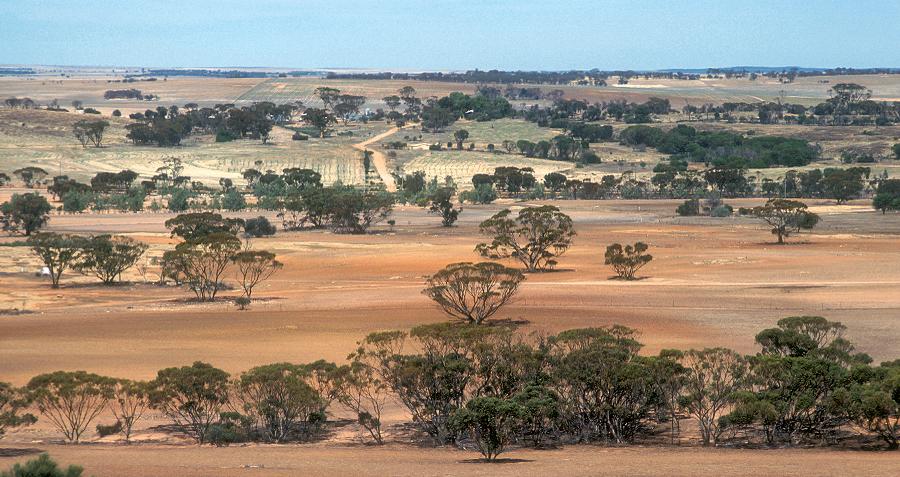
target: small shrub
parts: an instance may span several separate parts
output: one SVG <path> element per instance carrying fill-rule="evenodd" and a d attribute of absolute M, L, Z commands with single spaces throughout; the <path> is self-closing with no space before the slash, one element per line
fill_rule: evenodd
<path fill-rule="evenodd" d="M 123 427 L 121 421 L 116 421 L 113 425 L 108 425 L 98 424 L 96 427 L 97 434 L 101 437 L 104 437 L 117 434 L 121 432 Z"/>
<path fill-rule="evenodd" d="M 263 216 L 258 216 L 260 217 L 248 219 L 245 223 L 245 231 L 246 235 L 254 237 L 270 236 L 276 234 L 276 227 L 269 222 L 267 218 Z"/>
<path fill-rule="evenodd" d="M 16 464 L 6 472 L 0 472 L 0 476 L 5 477 L 81 477 L 83 472 L 83 468 L 78 466 L 71 465 L 64 470 L 59 468 L 57 463 L 50 458 L 48 454 L 42 454 L 36 459 L 30 460 L 23 464 Z"/>
<path fill-rule="evenodd" d="M 441 144 L 437 143 L 439 144 L 433 144 L 429 145 L 428 149 L 431 151 L 441 151 L 442 149 L 442 148 Z"/>
<path fill-rule="evenodd" d="M 726 204 L 722 204 L 712 209 L 710 213 L 711 217 L 729 217 L 733 215 L 733 209 L 730 205 Z"/>
<path fill-rule="evenodd" d="M 238 138 L 229 131 L 221 130 L 216 133 L 215 142 L 220 143 L 229 142 L 233 141 Z"/>
<path fill-rule="evenodd" d="M 251 299 L 250 298 L 245 296 L 240 296 L 242 297 L 237 297 L 234 301 L 236 306 L 238 306 L 238 309 L 242 311 L 246 309 L 250 304 L 251 303 Z"/>
<path fill-rule="evenodd" d="M 676 209 L 676 213 L 680 216 L 695 216 L 699 215 L 700 211 L 700 203 L 698 199 L 687 199 L 683 204 L 679 205 Z"/>
<path fill-rule="evenodd" d="M 301 133 L 299 132 L 295 132 L 292 136 L 292 140 L 299 141 L 305 141 L 309 139 L 309 136 Z"/>

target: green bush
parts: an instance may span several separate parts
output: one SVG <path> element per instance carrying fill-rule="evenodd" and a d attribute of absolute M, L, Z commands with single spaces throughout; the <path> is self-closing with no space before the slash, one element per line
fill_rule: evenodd
<path fill-rule="evenodd" d="M 231 131 L 221 130 L 216 133 L 215 142 L 220 143 L 233 141 L 238 138 Z"/>
<path fill-rule="evenodd" d="M 729 217 L 734 214 L 733 208 L 729 205 L 725 204 L 721 204 L 711 210 L 710 215 L 713 217 Z"/>
<path fill-rule="evenodd" d="M 101 437 L 104 437 L 117 434 L 122 431 L 123 426 L 121 421 L 117 421 L 113 424 L 109 425 L 98 424 L 96 427 L 97 434 Z"/>
<path fill-rule="evenodd" d="M 497 199 L 497 193 L 491 184 L 479 184 L 474 190 L 464 191 L 459 194 L 460 201 L 476 204 L 489 204 Z"/>
<path fill-rule="evenodd" d="M 260 217 L 247 219 L 245 223 L 245 233 L 249 236 L 255 237 L 270 236 L 276 234 L 276 227 L 269 222 L 267 218 L 263 216 L 258 216 Z"/>
<path fill-rule="evenodd" d="M 48 454 L 42 454 L 36 459 L 30 460 L 24 464 L 16 464 L 6 472 L 0 472 L 0 477 L 81 477 L 84 469 L 78 466 L 71 465 L 64 471 L 50 458 Z"/>
<path fill-rule="evenodd" d="M 680 216 L 698 216 L 700 213 L 700 203 L 698 199 L 687 199 L 683 204 L 679 205 L 676 209 L 676 213 Z"/>

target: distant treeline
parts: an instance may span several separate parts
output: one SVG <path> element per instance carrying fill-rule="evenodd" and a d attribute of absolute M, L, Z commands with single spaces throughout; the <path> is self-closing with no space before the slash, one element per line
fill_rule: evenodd
<path fill-rule="evenodd" d="M 28 68 L 20 68 L 6 67 L 4 68 L 0 68 L 0 76 L 7 75 L 31 75 L 36 74 L 35 70 Z"/>
<path fill-rule="evenodd" d="M 686 74 L 679 72 L 658 72 L 640 73 L 632 71 L 601 71 L 596 70 L 548 71 L 507 71 L 491 70 L 487 71 L 473 70 L 462 73 L 425 72 L 421 73 L 328 73 L 327 79 L 403 80 L 439 81 L 464 83 L 543 84 L 564 84 L 577 83 L 606 85 L 606 80 L 611 76 L 623 76 L 628 77 L 644 75 L 650 75 L 657 78 L 692 79 L 700 78 L 698 74 Z"/>
<path fill-rule="evenodd" d="M 588 84 L 605 86 L 608 77 L 658 79 L 700 79 L 700 72 L 688 70 L 648 71 L 618 70 L 603 71 L 596 69 L 586 70 L 556 71 L 528 71 L 472 70 L 464 72 L 449 72 L 396 73 L 392 72 L 368 73 L 327 73 L 327 79 L 400 80 L 442 81 L 449 82 L 474 83 L 529 84 Z M 868 68 L 864 69 L 846 68 L 787 68 L 735 67 L 733 68 L 711 68 L 706 71 L 706 75 L 733 77 L 749 76 L 752 80 L 759 76 L 783 78 L 791 82 L 795 77 L 814 76 L 885 74 L 900 74 L 900 68 Z"/>
<path fill-rule="evenodd" d="M 147 71 L 147 75 L 154 76 L 196 76 L 207 77 L 230 78 L 264 78 L 272 76 L 274 74 L 258 71 L 224 70 L 198 69 L 151 69 Z"/>
<path fill-rule="evenodd" d="M 135 89 L 124 89 L 120 90 L 107 90 L 104 94 L 104 99 L 108 100 L 113 99 L 125 99 L 152 100 L 156 98 L 156 96 L 151 94 L 144 95 L 141 90 Z"/>

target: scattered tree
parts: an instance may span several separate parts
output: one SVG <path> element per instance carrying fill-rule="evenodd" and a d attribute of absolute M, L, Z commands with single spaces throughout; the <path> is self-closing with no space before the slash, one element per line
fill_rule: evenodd
<path fill-rule="evenodd" d="M 85 148 L 89 142 L 98 148 L 101 147 L 104 133 L 110 122 L 103 120 L 92 121 L 84 120 L 80 120 L 73 125 L 73 134 Z"/>
<path fill-rule="evenodd" d="M 524 280 L 524 276 L 520 271 L 491 262 L 470 263 L 464 262 L 449 265 L 429 278 L 423 293 L 434 301 L 448 315 L 465 322 L 479 324 L 493 315 L 513 298 L 518 289 L 519 284 Z"/>
<path fill-rule="evenodd" d="M 148 248 L 148 245 L 126 236 L 97 235 L 85 240 L 83 252 L 76 266 L 79 271 L 95 274 L 104 284 L 109 285 L 121 280 L 122 273 L 135 266 Z"/>
<path fill-rule="evenodd" d="M 575 233 L 572 219 L 555 207 L 547 205 L 538 207 L 528 207 L 521 209 L 515 219 L 510 218 L 511 212 L 508 208 L 501 211 L 479 225 L 482 234 L 494 237 L 492 243 L 482 243 L 476 246 L 476 252 L 487 258 L 498 259 L 511 257 L 518 260 L 525 265 L 527 271 L 533 272 L 551 269 L 557 264 L 556 258 L 565 253 L 571 245 Z"/>
<path fill-rule="evenodd" d="M 458 151 L 463 149 L 463 142 L 469 137 L 469 133 L 466 129 L 461 129 L 454 132 L 454 138 L 456 142 L 457 147 Z"/>
<path fill-rule="evenodd" d="M 457 219 L 462 210 L 461 208 L 456 208 L 452 200 L 456 190 L 454 187 L 440 187 L 433 192 L 427 197 L 429 213 L 440 215 L 442 219 L 442 225 L 450 228 Z"/>
<path fill-rule="evenodd" d="M 28 237 L 47 223 L 52 207 L 44 197 L 37 193 L 27 193 L 25 194 L 14 194 L 10 200 L 0 205 L 0 222 L 4 231 L 14 233 L 20 230 Z"/>
<path fill-rule="evenodd" d="M 307 374 L 304 367 L 287 363 L 278 363 L 255 367 L 240 375 L 235 384 L 238 398 L 242 404 L 242 410 L 256 421 L 261 423 L 265 440 L 273 442 L 282 442 L 295 432 L 297 426 L 308 423 L 316 417 L 321 405 L 319 394 L 304 381 Z"/>
<path fill-rule="evenodd" d="M 777 244 L 783 244 L 785 238 L 794 233 L 798 233 L 802 229 L 812 229 L 819 221 L 819 215 L 808 211 L 807 205 L 802 202 L 786 199 L 774 198 L 768 200 L 764 206 L 758 206 L 749 210 L 752 215 L 762 220 L 772 227 L 771 232 L 778 236 Z"/>
<path fill-rule="evenodd" d="M 275 259 L 275 254 L 267 251 L 261 251 L 247 250 L 235 254 L 231 256 L 231 260 L 235 265 L 237 269 L 237 273 L 245 298 L 251 299 L 253 288 L 260 283 L 268 279 L 275 273 L 283 267 L 283 264 Z"/>
<path fill-rule="evenodd" d="M 653 259 L 652 255 L 645 253 L 650 247 L 642 242 L 637 242 L 633 245 L 626 245 L 623 247 L 620 243 L 615 243 L 607 247 L 605 255 L 605 264 L 611 266 L 619 278 L 627 280 L 634 280 L 636 272 L 651 261 Z"/>
<path fill-rule="evenodd" d="M 80 236 L 47 232 L 33 234 L 27 240 L 27 244 L 49 270 L 53 288 L 59 288 L 59 281 L 63 272 L 67 269 L 76 267 L 81 259 L 88 244 L 87 240 Z"/>
<path fill-rule="evenodd" d="M 183 277 L 183 282 L 194 292 L 197 299 L 201 301 L 210 301 L 215 300 L 217 293 L 222 287 L 222 279 L 233 255 L 241 249 L 241 241 L 236 237 L 228 233 L 220 232 L 214 232 L 196 239 L 189 240 L 178 244 L 168 258 L 171 265 L 176 272 Z"/>

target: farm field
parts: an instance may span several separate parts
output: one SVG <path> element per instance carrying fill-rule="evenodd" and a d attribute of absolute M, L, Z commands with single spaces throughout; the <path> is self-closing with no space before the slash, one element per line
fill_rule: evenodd
<path fill-rule="evenodd" d="M 372 331 L 408 328 L 447 319 L 420 292 L 424 278 L 447 263 L 478 259 L 471 249 L 480 239 L 476 224 L 501 208 L 534 204 L 502 202 L 491 206 L 466 206 L 457 227 L 447 230 L 419 207 L 400 207 L 395 214 L 396 226 L 360 236 L 341 236 L 322 231 L 292 232 L 254 240 L 254 246 L 276 252 L 286 267 L 258 291 L 259 298 L 248 311 L 238 311 L 228 302 L 201 304 L 187 302 L 187 291 L 142 283 L 145 278 L 133 271 L 125 277 L 132 284 L 106 288 L 87 278 L 68 273 L 58 291 L 32 274 L 38 264 L 24 247 L 0 247 L 0 309 L 19 308 L 32 313 L 0 316 L 0 375 L 18 386 L 42 371 L 83 369 L 108 375 L 138 379 L 150 379 L 159 368 L 204 360 L 235 374 L 255 365 L 279 361 L 308 362 L 321 358 L 342 362 L 360 338 Z M 784 316 L 819 314 L 848 325 L 847 337 L 879 362 L 900 353 L 900 332 L 895 324 L 900 304 L 900 214 L 879 215 L 863 201 L 839 207 L 828 201 L 812 201 L 812 210 L 823 216 L 822 226 L 782 247 L 773 246 L 767 228 L 752 219 L 673 218 L 676 201 L 552 201 L 574 219 L 578 234 L 573 248 L 561 258 L 558 272 L 529 275 L 518 298 L 501 315 L 521 322 L 522 332 L 554 333 L 567 328 L 620 324 L 638 329 L 647 355 L 672 347 L 729 346 L 742 353 L 755 353 L 753 335 Z M 408 442 L 407 416 L 395 402 L 384 413 L 388 447 L 376 450 L 362 445 L 364 434 L 339 407 L 333 413 L 339 424 L 327 442 L 309 445 L 218 448 L 183 446 L 184 440 L 161 431 L 162 417 L 154 414 L 140 424 L 131 449 L 91 437 L 89 446 L 56 446 L 54 433 L 45 423 L 11 432 L 0 447 L 49 449 L 55 457 L 87 466 L 96 477 L 119 475 L 134 470 L 134 475 L 207 475 L 214 466 L 219 475 L 237 475 L 253 465 L 256 475 L 292 475 L 314 465 L 321 470 L 349 458 L 371 460 L 381 474 L 418 475 L 426 463 L 441 465 L 448 475 L 468 473 L 471 453 L 436 448 L 399 457 Z M 498 474 L 540 475 L 546 466 L 581 473 L 611 472 L 658 458 L 669 475 L 692 475 L 703 466 L 719 466 L 722 475 L 760 475 L 778 467 L 782 475 L 818 475 L 865 468 L 868 475 L 889 475 L 899 458 L 893 453 L 864 453 L 841 450 L 717 450 L 705 453 L 696 448 L 603 448 L 570 446 L 549 451 L 511 450 L 504 457 L 517 460 L 496 466 Z M 47 230 L 62 232 L 123 233 L 151 244 L 150 257 L 173 244 L 162 224 L 171 213 L 54 215 Z M 635 282 L 611 281 L 602 261 L 602 248 L 611 241 L 650 243 L 655 259 L 644 273 L 648 278 Z M 821 474 L 801 467 L 804 460 L 834 463 Z M 729 200 L 735 207 L 759 204 L 759 199 Z M 0 467 L 29 456 L 0 457 Z M 683 444 L 693 443 L 693 434 L 684 432 Z M 334 472 L 354 473 L 352 466 Z"/>
<path fill-rule="evenodd" d="M 900 214 L 875 212 L 869 198 L 838 206 L 833 200 L 804 200 L 823 220 L 813 232 L 790 238 L 789 246 L 775 246 L 767 225 L 749 218 L 676 217 L 679 200 L 521 201 L 502 199 L 491 205 L 466 205 L 455 228 L 440 228 L 440 218 L 412 205 L 395 207 L 392 224 L 382 223 L 364 235 L 337 235 L 320 229 L 253 239 L 253 247 L 273 251 L 286 267 L 258 289 L 250 309 L 238 312 L 232 300 L 240 292 L 230 288 L 218 302 L 198 303 L 183 288 L 157 285 L 159 258 L 176 244 L 163 225 L 174 213 L 52 213 L 47 231 L 83 234 L 123 234 L 150 245 L 140 267 L 125 272 L 123 286 L 103 287 L 90 277 L 67 273 L 58 291 L 34 274 L 42 266 L 28 248 L 14 244 L 22 237 L 0 237 L 0 379 L 22 386 L 34 375 L 55 370 L 83 370 L 124 378 L 150 380 L 159 369 L 203 360 L 234 374 L 262 364 L 285 361 L 300 363 L 323 359 L 343 364 L 365 334 L 445 321 L 447 317 L 421 293 L 424 279 L 449 263 L 480 260 L 472 249 L 483 240 L 477 226 L 499 210 L 552 203 L 574 219 L 578 236 L 554 273 L 529 274 L 517 299 L 500 313 L 524 333 L 545 336 L 567 329 L 621 324 L 638 330 L 644 356 L 670 348 L 729 347 L 744 355 L 758 352 L 754 334 L 787 316 L 820 315 L 848 326 L 846 336 L 877 363 L 900 355 L 900 293 Z M 102 148 L 83 148 L 72 135 L 72 125 L 85 114 L 0 108 L 0 173 L 31 165 L 86 182 L 97 172 L 130 169 L 149 178 L 167 157 L 180 157 L 190 178 L 214 186 L 224 177 L 243 185 L 243 169 L 280 170 L 290 167 L 309 168 L 322 174 L 322 182 L 362 185 L 381 178 L 389 192 L 395 189 L 389 172 L 424 172 L 429 179 L 450 177 L 464 190 L 471 187 L 471 176 L 502 166 L 531 167 L 538 180 L 554 170 L 582 180 L 629 172 L 646 181 L 666 154 L 611 142 L 590 144 L 603 163 L 584 166 L 505 153 L 502 141 L 546 141 L 563 132 L 514 118 L 483 122 L 461 120 L 439 133 L 423 132 L 414 124 L 400 128 L 382 121 L 338 123 L 331 137 L 292 141 L 294 130 L 310 131 L 301 122 L 274 127 L 268 144 L 246 139 L 218 144 L 211 135 L 191 135 L 178 147 L 134 146 L 126 137 L 128 119 L 109 117 L 113 108 L 127 113 L 165 105 L 302 101 L 307 106 L 321 106 L 311 92 L 323 84 L 370 98 L 364 108 L 383 108 L 380 98 L 411 83 L 422 98 L 457 91 L 473 92 L 476 85 L 438 82 L 327 80 L 320 78 L 225 79 L 177 77 L 150 83 L 106 83 L 102 74 L 57 80 L 0 78 L 0 96 L 30 96 L 42 102 L 57 97 L 63 106 L 75 98 L 99 109 L 110 124 Z M 312 444 L 198 447 L 166 426 L 170 422 L 156 410 L 139 423 L 133 447 L 88 431 L 87 446 L 64 446 L 46 420 L 11 432 L 0 443 L 0 469 L 32 457 L 35 449 L 48 451 L 61 462 L 83 464 L 95 477 L 126 475 L 295 475 L 299 473 L 357 474 L 362 471 L 392 475 L 544 475 L 548 473 L 634 475 L 697 475 L 698 471 L 726 475 L 890 475 L 900 464 L 897 453 L 859 452 L 859 441 L 818 449 L 699 449 L 694 420 L 682 420 L 687 429 L 673 446 L 656 431 L 627 448 L 570 445 L 548 450 L 513 448 L 496 467 L 474 467 L 472 450 L 423 447 L 404 407 L 390 400 L 383 416 L 387 446 L 373 449 L 353 413 L 333 405 L 325 439 Z M 628 85 L 601 88 L 561 86 L 567 98 L 640 101 L 651 96 L 668 97 L 676 109 L 681 104 L 777 98 L 782 86 L 793 102 L 817 103 L 829 85 L 801 78 L 788 86 L 742 80 L 632 80 Z M 687 124 L 700 130 L 725 130 L 753 136 L 780 135 L 806 139 L 821 150 L 821 160 L 795 170 L 842 166 L 842 152 L 873 153 L 872 175 L 900 176 L 900 161 L 890 159 L 892 145 L 900 141 L 900 127 L 770 125 L 692 121 Z M 655 259 L 636 282 L 614 281 L 602 258 L 606 244 L 646 241 Z M 151 102 L 102 100 L 103 90 L 134 86 L 161 97 Z M 900 78 L 860 77 L 883 99 L 900 91 Z M 466 129 L 476 150 L 446 149 L 457 129 Z M 262 215 L 280 226 L 276 212 L 248 210 L 226 215 L 247 219 Z M 747 175 L 777 179 L 789 168 L 751 169 Z M 725 199 L 734 208 L 762 205 L 763 199 Z M 0 186 L 0 202 L 28 189 Z M 671 128 L 683 116 L 674 114 L 653 126 Z M 374 152 L 367 171 L 362 151 Z M 402 149 L 388 147 L 393 141 L 407 143 Z M 111 423 L 114 417 L 104 414 L 98 422 Z M 629 125 L 614 123 L 616 134 Z M 427 149 L 438 142 L 445 150 Z"/>
<path fill-rule="evenodd" d="M 338 181 L 348 184 L 364 184 L 367 179 L 361 152 L 353 148 L 353 144 L 388 130 L 384 123 L 358 124 L 337 127 L 335 132 L 351 132 L 349 136 L 335 136 L 324 139 L 313 137 L 306 141 L 291 140 L 292 130 L 276 127 L 268 144 L 262 144 L 257 140 L 241 140 L 218 144 L 210 136 L 200 136 L 187 139 L 182 146 L 171 148 L 133 145 L 125 138 L 127 119 L 106 118 L 111 124 L 102 148 L 83 148 L 71 134 L 71 124 L 85 116 L 68 113 L 8 110 L 2 109 L 0 113 L 0 170 L 10 172 L 17 168 L 32 165 L 44 168 L 53 175 L 59 171 L 86 182 L 97 172 L 130 169 L 146 176 L 152 175 L 166 157 L 180 157 L 185 165 L 185 174 L 196 180 L 213 185 L 222 177 L 240 179 L 242 170 L 255 167 L 256 161 L 262 161 L 262 168 L 279 171 L 288 167 L 310 168 L 322 174 L 324 182 L 329 184 Z"/>

